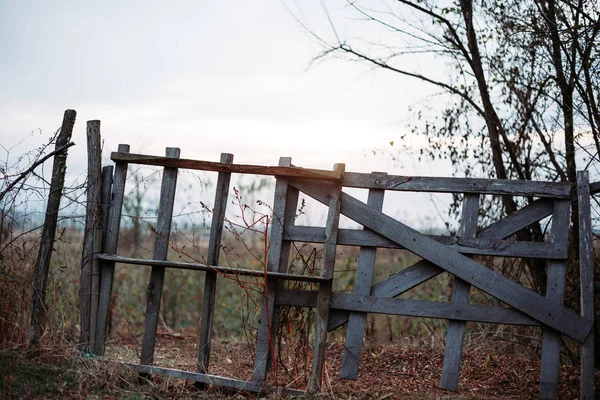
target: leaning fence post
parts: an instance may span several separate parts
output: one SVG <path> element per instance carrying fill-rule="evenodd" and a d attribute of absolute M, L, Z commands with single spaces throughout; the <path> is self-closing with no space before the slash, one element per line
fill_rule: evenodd
<path fill-rule="evenodd" d="M 98 254 L 104 250 L 106 243 L 106 229 L 108 218 L 112 188 L 113 172 L 113 166 L 106 166 L 102 168 L 101 185 L 101 202 L 100 206 L 101 218 L 101 223 L 100 238 L 96 238 L 94 245 L 94 254 Z M 90 321 L 90 350 L 96 349 L 96 335 L 98 312 L 100 289 L 100 266 L 98 261 L 92 263 L 91 280 L 91 298 Z"/>
<path fill-rule="evenodd" d="M 591 222 L 589 176 L 588 171 L 577 171 L 577 178 L 578 207 L 579 215 L 579 225 L 580 285 L 581 317 L 594 321 L 594 295 L 593 286 L 594 282 L 593 273 L 594 265 L 593 236 Z M 581 348 L 581 364 L 580 397 L 582 399 L 590 400 L 594 398 L 594 329 L 591 329 Z"/>
<path fill-rule="evenodd" d="M 217 280 L 217 273 L 214 271 L 207 271 L 205 275 L 204 297 L 201 320 L 199 350 L 197 368 L 198 373 L 207 373 L 210 360 L 211 346 L 211 338 L 213 322 Z M 218 265 L 221 242 L 227 204 L 231 173 L 224 172 L 220 172 L 218 176 L 216 191 L 210 234 L 209 245 L 206 263 L 209 265 Z M 221 155 L 220 162 L 230 164 L 233 162 L 234 154 L 222 153 Z M 197 386 L 204 388 L 204 384 L 201 383 Z"/>
<path fill-rule="evenodd" d="M 171 167 L 165 167 L 163 174 L 157 219 L 156 228 L 155 242 L 153 254 L 153 259 L 163 261 L 167 259 L 168 247 L 170 235 L 178 169 Z M 165 273 L 165 267 L 161 266 L 153 266 L 147 290 L 147 303 L 144 324 L 144 333 L 142 341 L 141 360 L 141 364 L 152 365 L 154 356 L 155 340 L 160 309 L 160 305 Z M 166 157 L 179 158 L 180 152 L 180 148 L 166 148 Z"/>
<path fill-rule="evenodd" d="M 101 188 L 101 145 L 100 120 L 87 121 L 87 143 L 88 163 L 86 197 L 86 214 L 80 283 L 80 337 L 79 341 L 80 349 L 86 353 L 90 353 L 91 332 L 92 275 L 92 271 L 98 269 L 97 265 L 98 261 L 94 259 L 95 254 L 99 249 L 101 237 L 101 216 L 100 212 Z"/>
<path fill-rule="evenodd" d="M 28 337 L 29 353 L 32 357 L 39 354 L 39 343 L 46 318 L 45 298 L 49 268 L 54 242 L 60 204 L 64 183 L 66 171 L 67 149 L 54 156 L 52 176 L 47 206 L 35 270 L 33 282 L 33 296 L 32 301 L 33 305 Z M 76 117 L 76 110 L 65 110 L 61 129 L 56 142 L 57 149 L 68 144 L 71 138 Z"/>
<path fill-rule="evenodd" d="M 115 167 L 112 196 L 108 218 L 103 228 L 104 244 L 104 253 L 112 255 L 116 254 L 117 250 L 121 216 L 127 172 L 127 162 L 117 162 Z M 100 287 L 98 297 L 98 307 L 96 325 L 96 333 L 94 347 L 94 354 L 99 355 L 103 355 L 110 310 L 110 304 L 115 265 L 115 261 L 102 261 L 100 264 Z M 117 151 L 127 153 L 129 153 L 130 146 L 126 144 L 120 144 Z"/>

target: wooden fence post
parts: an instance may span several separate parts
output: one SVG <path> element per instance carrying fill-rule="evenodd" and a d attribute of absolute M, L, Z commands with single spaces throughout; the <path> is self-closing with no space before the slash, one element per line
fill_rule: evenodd
<path fill-rule="evenodd" d="M 589 177 L 588 171 L 577 171 L 577 178 L 578 207 L 579 215 L 579 223 L 580 231 L 579 238 L 580 272 L 580 288 L 581 316 L 589 320 L 594 321 L 594 279 L 593 275 L 594 265 L 593 235 L 592 231 L 591 220 Z M 587 400 L 594 399 L 594 331 L 592 328 L 581 346 L 581 365 L 580 398 Z"/>
<path fill-rule="evenodd" d="M 100 205 L 102 188 L 101 171 L 101 145 L 100 120 L 87 121 L 87 144 L 88 164 L 86 198 L 86 214 L 80 283 L 80 335 L 79 342 L 80 350 L 86 353 L 90 353 L 91 332 L 92 277 L 92 270 L 98 270 L 98 261 L 94 258 L 96 253 L 100 250 L 102 232 L 101 227 L 101 214 Z"/>
<path fill-rule="evenodd" d="M 275 282 L 267 280 L 265 275 L 265 289 L 256 341 L 255 361 L 253 375 L 253 382 L 259 386 L 263 385 L 266 378 L 267 370 L 269 364 L 268 359 L 271 354 L 273 341 L 273 333 L 271 324 L 273 320 L 273 315 L 275 307 L 275 293 L 277 286 Z M 271 223 L 271 227 L 268 254 L 265 268 L 267 272 L 272 272 L 281 270 L 279 264 L 282 260 L 281 256 L 284 251 L 284 233 L 285 221 L 288 197 L 289 179 L 285 177 L 277 177 L 277 181 L 275 189 Z M 279 166 L 291 166 L 291 158 L 285 157 L 281 157 L 279 161 Z"/>
<path fill-rule="evenodd" d="M 558 398 L 558 387 L 560 359 L 561 335 L 556 331 L 549 329 L 543 329 L 541 364 L 540 393 L 540 398 L 545 399 L 554 399 Z M 566 260 L 549 260 L 547 268 L 547 280 L 546 297 L 554 301 L 559 304 L 563 305 L 566 276 Z M 562 243 L 567 246 L 568 241 L 570 218 L 570 209 L 571 205 L 569 200 L 554 200 L 553 215 L 550 240 L 551 243 Z"/>
<path fill-rule="evenodd" d="M 170 235 L 175 193 L 177 180 L 178 168 L 166 167 L 163 172 L 163 175 L 157 220 L 155 242 L 153 256 L 153 260 L 166 260 Z M 155 339 L 160 309 L 160 304 L 165 272 L 165 267 L 157 266 L 153 266 L 151 272 L 150 280 L 147 289 L 147 299 L 146 314 L 144 324 L 144 333 L 142 341 L 141 360 L 141 364 L 151 365 L 153 362 L 155 343 Z M 180 152 L 180 148 L 166 148 L 166 157 L 179 158 Z"/>
<path fill-rule="evenodd" d="M 204 297 L 201 320 L 199 350 L 197 368 L 198 373 L 207 373 L 210 359 L 211 345 L 211 338 L 214 314 L 214 309 L 216 292 L 217 274 L 215 271 L 207 271 L 205 275 Z M 227 204 L 231 173 L 220 172 L 217 181 L 216 192 L 210 234 L 208 252 L 206 262 L 209 265 L 218 265 L 221 242 Z M 220 163 L 233 163 L 234 154 L 221 153 Z M 198 383 L 198 388 L 204 388 L 205 384 Z"/>
<path fill-rule="evenodd" d="M 457 390 L 461 367 L 464 338 L 466 327 L 466 321 L 450 320 L 446 336 L 445 351 L 440 388 L 455 391 Z M 458 236 L 462 238 L 475 238 L 477 229 L 479 204 L 480 195 L 465 193 L 464 198 L 460 225 Z M 471 285 L 455 276 L 453 281 L 452 296 L 452 302 L 456 304 L 468 304 L 470 299 Z"/>
<path fill-rule="evenodd" d="M 335 263 L 337 243 L 337 236 L 341 205 L 342 191 L 342 182 L 332 184 L 330 188 L 327 220 L 325 232 L 325 239 L 323 247 L 323 268 L 321 272 L 321 277 L 328 280 L 320 283 L 316 311 L 316 316 L 314 348 L 313 362 L 309 382 L 309 388 L 312 393 L 321 390 L 323 370 L 325 361 L 325 356 L 329 316 L 331 303 L 333 278 Z M 343 176 L 345 168 L 345 164 L 335 164 L 334 168 L 334 172 Z"/>
<path fill-rule="evenodd" d="M 365 327 L 368 313 L 350 312 L 340 373 L 340 377 L 344 379 L 356 379 L 358 374 L 359 368 L 360 356 L 362 349 Z M 353 294 L 360 295 L 370 295 L 373 276 L 376 258 L 377 248 L 373 247 L 361 246 L 359 256 L 353 292 Z M 376 189 L 369 189 L 367 204 L 371 207 L 381 212 L 383 206 L 385 191 Z"/>
<path fill-rule="evenodd" d="M 127 172 L 127 162 L 117 162 L 115 168 L 112 192 L 112 196 L 108 218 L 104 227 L 104 250 L 105 254 L 115 255 L 117 252 L 120 224 L 124 195 Z M 99 355 L 104 355 L 105 345 L 110 309 L 111 295 L 114 276 L 115 262 L 111 261 L 102 261 L 100 264 L 100 286 L 98 298 L 98 305 L 94 354 Z M 129 152 L 130 147 L 126 144 L 120 144 L 118 148 L 118 152 Z"/>
<path fill-rule="evenodd" d="M 39 354 L 39 343 L 46 318 L 45 298 L 49 268 L 54 242 L 60 204 L 64 183 L 66 171 L 67 150 L 54 155 L 52 176 L 45 217 L 34 275 L 33 283 L 32 314 L 30 323 L 28 343 L 30 356 L 35 356 Z M 76 110 L 66 110 L 64 116 L 60 132 L 55 145 L 57 149 L 68 144 L 71 138 L 76 117 Z"/>
<path fill-rule="evenodd" d="M 101 185 L 101 202 L 100 206 L 101 218 L 101 224 L 100 239 L 97 238 L 94 244 L 94 251 L 96 255 L 104 250 L 106 242 L 106 228 L 108 220 L 112 189 L 113 170 L 113 166 L 106 166 L 102 168 Z M 92 263 L 91 280 L 91 298 L 90 321 L 90 351 L 96 348 L 96 340 L 100 285 L 100 269 L 99 262 Z"/>

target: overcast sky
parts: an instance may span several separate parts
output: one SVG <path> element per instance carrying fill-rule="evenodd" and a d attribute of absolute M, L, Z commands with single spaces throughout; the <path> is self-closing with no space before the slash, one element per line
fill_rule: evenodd
<path fill-rule="evenodd" d="M 416 82 L 392 74 L 339 60 L 331 60 L 309 68 L 310 61 L 321 50 L 298 25 L 281 0 L 245 1 L 0 1 L 0 121 L 0 140 L 5 147 L 35 129 L 41 127 L 44 138 L 57 128 L 65 109 L 73 108 L 79 111 L 74 138 L 78 146 L 74 153 L 83 154 L 85 121 L 100 118 L 106 148 L 113 151 L 120 142 L 131 143 L 133 152 L 164 153 L 164 146 L 180 146 L 185 158 L 218 159 L 221 152 L 234 152 L 237 161 L 276 164 L 280 156 L 292 156 L 296 163 L 308 167 L 329 167 L 336 162 L 346 162 L 349 169 L 368 171 L 374 162 L 379 167 L 388 166 L 389 157 L 361 157 L 374 148 L 385 148 L 388 141 L 397 139 L 406 129 L 407 106 L 424 97 L 424 88 Z M 325 37 L 330 33 L 319 2 L 306 2 L 301 7 L 308 21 Z"/>
<path fill-rule="evenodd" d="M 280 156 L 291 156 L 297 166 L 329 169 L 337 162 L 347 163 L 347 170 L 369 172 L 374 170 L 400 174 L 450 175 L 451 168 L 441 169 L 439 164 L 419 164 L 415 157 L 401 157 L 399 163 L 391 160 L 389 142 L 406 133 L 409 106 L 425 98 L 429 88 L 413 80 L 358 64 L 334 59 L 309 67 L 311 61 L 322 50 L 295 21 L 286 5 L 297 11 L 297 4 L 281 0 L 245 1 L 113 1 L 61 1 L 0 0 L 0 143 L 8 149 L 33 130 L 37 132 L 10 154 L 15 158 L 22 150 L 34 148 L 59 127 L 65 109 L 74 108 L 78 113 L 73 139 L 77 146 L 70 150 L 68 173 L 72 178 L 85 172 L 85 125 L 87 120 L 101 119 L 105 164 L 119 143 L 130 143 L 132 152 L 162 155 L 166 146 L 182 148 L 181 157 L 217 161 L 221 152 L 234 153 L 236 162 L 276 165 Z M 319 1 L 301 2 L 301 12 L 314 30 L 324 37 L 331 37 L 331 32 Z M 340 6 L 327 1 L 331 14 L 339 16 Z M 373 155 L 373 149 L 384 149 L 389 153 Z M 342 28 L 341 34 L 355 34 Z M 413 70 L 422 68 L 416 61 Z"/>

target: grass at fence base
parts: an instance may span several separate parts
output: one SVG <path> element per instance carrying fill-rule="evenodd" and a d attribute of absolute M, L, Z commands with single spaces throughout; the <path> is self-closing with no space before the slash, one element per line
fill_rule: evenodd
<path fill-rule="evenodd" d="M 343 345 L 335 342 L 328 349 L 324 393 L 316 397 L 352 399 L 394 399 L 398 398 L 419 399 L 498 399 L 502 398 L 525 399 L 538 397 L 539 360 L 521 356 L 498 354 L 493 349 L 466 350 L 458 394 L 437 389 L 444 351 L 440 347 L 412 346 L 366 345 L 361 361 L 361 369 L 357 382 L 338 379 Z M 65 348 L 51 352 L 49 348 L 39 359 L 29 360 L 16 351 L 0 351 L 0 392 L 3 398 L 188 398 L 209 399 L 228 398 L 233 399 L 256 398 L 255 394 L 215 388 L 202 392 L 197 391 L 192 382 L 153 376 L 146 381 L 139 381 L 138 374 L 114 363 L 79 355 L 73 348 Z M 244 379 L 251 376 L 252 360 L 248 357 L 254 350 L 247 345 L 238 341 L 214 343 L 211 373 Z M 156 365 L 188 370 L 194 370 L 197 337 L 181 331 L 181 336 L 161 335 L 157 350 Z M 562 365 L 560 372 L 559 398 L 578 398 L 578 367 L 573 365 Z M 125 361 L 135 361 L 138 356 L 133 348 L 126 343 L 113 343 L 110 348 L 110 358 Z M 276 382 L 272 373 L 269 384 L 290 385 L 290 373 L 282 370 L 280 366 Z M 281 395 L 273 394 L 260 398 L 279 399 Z M 600 384 L 600 374 L 595 379 Z"/>

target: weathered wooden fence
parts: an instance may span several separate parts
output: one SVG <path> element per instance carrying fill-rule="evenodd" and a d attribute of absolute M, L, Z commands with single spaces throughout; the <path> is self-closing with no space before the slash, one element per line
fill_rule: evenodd
<path fill-rule="evenodd" d="M 543 398 L 557 398 L 560 357 L 561 334 L 581 343 L 581 397 L 592 399 L 594 394 L 593 339 L 593 255 L 588 172 L 579 172 L 576 193 L 573 198 L 571 184 L 503 180 L 392 176 L 387 174 L 344 172 L 344 164 L 336 164 L 332 171 L 305 169 L 292 166 L 290 158 L 282 158 L 276 167 L 233 164 L 233 155 L 223 154 L 219 163 L 179 158 L 179 149 L 167 148 L 165 157 L 130 154 L 128 145 L 122 145 L 110 157 L 115 163 L 110 209 L 104 228 L 105 241 L 102 252 L 95 255 L 100 265 L 99 292 L 91 346 L 95 354 L 103 356 L 115 262 L 152 266 L 149 285 L 140 364 L 127 364 L 138 371 L 253 391 L 264 391 L 277 323 L 278 307 L 288 305 L 317 308 L 310 390 L 320 390 L 328 332 L 347 323 L 346 341 L 341 372 L 342 378 L 355 379 L 357 376 L 367 313 L 375 313 L 447 319 L 449 323 L 440 387 L 456 391 L 459 378 L 466 321 L 503 324 L 540 326 L 543 330 L 540 394 Z M 253 380 L 244 381 L 208 374 L 217 273 L 265 277 L 265 291 L 257 336 Z M 266 271 L 256 271 L 219 266 L 219 253 L 231 173 L 275 175 L 276 183 Z M 179 268 L 206 272 L 197 373 L 152 366 L 160 302 L 166 268 Z M 166 261 L 178 170 L 183 168 L 219 172 L 206 264 Z M 116 254 L 128 163 L 164 167 L 152 259 L 125 258 Z M 459 232 L 453 237 L 422 234 L 381 212 L 385 191 L 459 193 L 464 197 Z M 475 255 L 547 259 L 548 278 L 545 296 L 524 287 L 474 260 Z M 571 204 L 574 200 L 579 203 L 580 242 L 581 315 L 563 307 Z M 524 196 L 537 199 L 509 216 L 486 227 L 477 227 L 481 195 Z M 360 251 L 353 294 L 332 292 L 336 245 L 359 246 Z M 372 280 L 377 248 L 407 249 L 423 259 L 372 287 Z M 323 267 L 319 276 L 298 275 L 287 271 L 292 242 L 323 243 Z M 445 271 L 455 276 L 451 303 L 397 299 L 401 294 Z M 294 221 L 300 191 L 328 207 L 326 227 L 297 226 Z M 512 235 L 551 215 L 551 231 L 546 242 L 514 241 Z M 471 285 L 489 294 L 511 307 L 474 305 L 469 303 Z M 284 280 L 318 283 L 317 291 L 284 289 Z M 343 187 L 369 189 L 367 204 L 342 191 Z M 341 214 L 364 226 L 362 230 L 337 228 Z"/>

